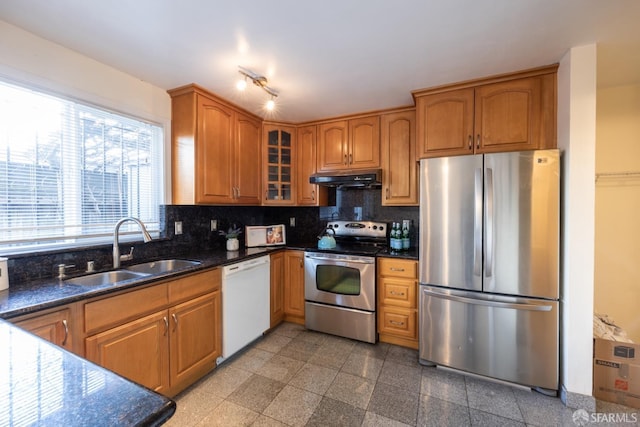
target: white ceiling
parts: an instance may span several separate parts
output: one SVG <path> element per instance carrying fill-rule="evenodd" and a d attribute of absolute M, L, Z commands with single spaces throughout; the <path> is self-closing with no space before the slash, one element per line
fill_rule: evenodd
<path fill-rule="evenodd" d="M 411 91 L 437 85 L 550 64 L 558 62 L 570 47 L 598 43 L 598 86 L 640 83 L 640 1 L 636 0 L 310 0 L 239 1 L 191 0 L 1 0 L 0 19 L 165 89 L 196 83 L 261 116 L 276 120 L 300 122 L 359 112 L 412 105 Z M 252 85 L 241 96 L 234 88 L 239 76 L 237 66 L 246 67 L 269 78 L 269 85 L 279 92 L 277 111 L 268 115 L 260 108 L 267 95 Z"/>

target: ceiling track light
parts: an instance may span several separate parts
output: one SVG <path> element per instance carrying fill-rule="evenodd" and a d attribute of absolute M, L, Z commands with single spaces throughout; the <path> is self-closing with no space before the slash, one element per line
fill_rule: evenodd
<path fill-rule="evenodd" d="M 247 78 L 251 80 L 255 86 L 258 86 L 271 96 L 267 103 L 267 109 L 272 110 L 274 107 L 274 99 L 278 96 L 278 92 L 274 89 L 268 86 L 268 81 L 266 77 L 258 74 L 246 68 L 239 66 L 238 69 L 239 73 L 244 76 L 244 80 L 239 81 L 237 85 L 239 90 L 245 90 Z"/>

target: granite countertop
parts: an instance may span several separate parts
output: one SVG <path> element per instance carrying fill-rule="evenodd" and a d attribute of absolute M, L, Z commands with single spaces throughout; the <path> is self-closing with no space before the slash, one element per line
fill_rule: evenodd
<path fill-rule="evenodd" d="M 176 406 L 172 400 L 136 384 L 0 319 L 0 425 L 134 426 L 139 425 L 151 426 L 164 424 L 173 414 Z M 69 284 L 54 278 L 22 284 L 11 285 L 8 290 L 0 291 L 0 318 L 9 318 L 89 298 L 135 287 L 171 277 L 176 277 L 196 271 L 241 261 L 271 253 L 274 248 L 244 248 L 233 252 L 219 251 L 182 256 L 178 258 L 202 261 L 200 265 L 169 273 L 152 275 L 144 278 L 124 281 L 117 284 L 87 287 Z"/>
<path fill-rule="evenodd" d="M 0 425 L 103 426 L 154 426 L 163 424 L 174 414 L 176 406 L 172 400 L 136 384 L 48 342 L 30 334 L 0 319 L 0 340 L 3 344 L 0 353 Z"/>
<path fill-rule="evenodd" d="M 242 248 L 237 251 L 228 251 L 224 250 L 183 255 L 174 258 L 197 260 L 201 261 L 201 265 L 183 268 L 174 272 L 152 275 L 111 284 L 96 286 L 80 286 L 53 279 L 40 280 L 22 284 L 11 284 L 8 290 L 0 291 L 0 318 L 6 319 L 90 298 L 132 288 L 171 277 L 177 277 L 200 270 L 229 264 L 261 256 L 282 248 L 273 247 L 269 248 Z M 122 266 L 122 268 L 146 261 L 147 260 L 135 260 Z M 168 255 L 167 259 L 174 257 Z"/>
<path fill-rule="evenodd" d="M 22 315 L 78 301 L 136 287 L 156 281 L 218 266 L 222 266 L 271 253 L 278 250 L 285 249 L 285 247 L 259 247 L 255 248 L 242 248 L 237 251 L 229 251 L 223 250 L 195 253 L 178 256 L 176 258 L 202 261 L 200 265 L 184 268 L 170 273 L 158 274 L 105 285 L 88 287 L 71 284 L 53 278 L 12 285 L 8 290 L 0 291 L 0 318 L 8 319 Z M 418 260 L 418 248 L 413 248 L 408 251 L 383 251 L 377 254 L 378 257 L 394 257 Z M 316 242 L 308 244 L 288 245 L 287 249 L 305 250 L 315 248 Z M 121 266 L 125 267 L 148 260 L 136 260 Z M 165 258 L 174 258 L 170 256 Z"/>
<path fill-rule="evenodd" d="M 161 425 L 175 412 L 175 403 L 171 400 L 136 384 L 50 343 L 32 335 L 2 320 L 21 315 L 131 288 L 213 267 L 222 266 L 261 256 L 285 248 L 281 247 L 265 248 L 242 248 L 238 251 L 218 251 L 184 255 L 175 258 L 197 260 L 202 263 L 197 266 L 187 267 L 171 273 L 158 274 L 107 285 L 88 287 L 70 284 L 54 279 L 48 279 L 22 284 L 11 285 L 8 290 L 0 291 L 0 341 L 4 344 L 0 350 L 0 425 L 83 425 L 100 426 Z M 402 252 L 384 251 L 377 256 L 419 259 L 416 249 Z M 312 245 L 288 245 L 288 249 L 303 250 L 316 247 Z M 135 260 L 131 265 L 148 260 Z"/>

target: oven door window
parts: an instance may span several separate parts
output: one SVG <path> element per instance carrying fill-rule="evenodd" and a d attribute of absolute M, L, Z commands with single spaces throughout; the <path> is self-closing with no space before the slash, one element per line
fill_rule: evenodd
<path fill-rule="evenodd" d="M 333 265 L 317 265 L 316 270 L 316 286 L 318 290 L 341 295 L 359 295 L 361 291 L 361 283 L 360 270 L 355 268 Z"/>

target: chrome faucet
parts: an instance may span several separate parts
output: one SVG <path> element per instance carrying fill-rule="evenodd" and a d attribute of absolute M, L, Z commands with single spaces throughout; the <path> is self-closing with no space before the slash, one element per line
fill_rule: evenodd
<path fill-rule="evenodd" d="M 113 253 L 113 268 L 115 269 L 120 268 L 121 261 L 127 261 L 133 259 L 133 246 L 128 254 L 124 255 L 120 255 L 119 242 L 119 229 L 121 225 L 125 222 L 130 221 L 137 223 L 142 233 L 144 242 L 146 243 L 152 240 L 152 239 L 146 228 L 143 223 L 139 219 L 132 217 L 126 217 L 119 220 L 116 224 L 114 230 Z"/>

